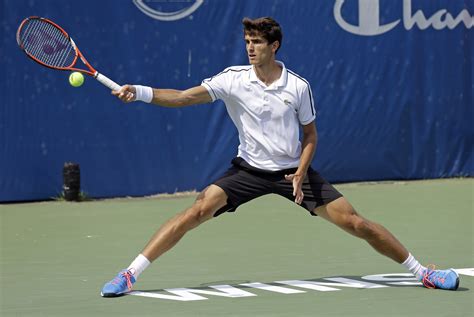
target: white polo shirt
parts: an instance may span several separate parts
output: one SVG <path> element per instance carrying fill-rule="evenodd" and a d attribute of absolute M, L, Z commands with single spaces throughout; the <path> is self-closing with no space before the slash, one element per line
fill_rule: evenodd
<path fill-rule="evenodd" d="M 254 167 L 266 170 L 275 171 L 299 166 L 301 151 L 301 143 L 299 139 L 300 125 L 307 125 L 315 119 L 315 108 L 310 85 L 305 79 L 287 69 L 283 63 L 278 62 L 282 67 L 281 77 L 268 87 L 258 79 L 252 66 L 233 66 L 210 78 L 203 80 L 202 84 L 208 91 L 213 101 L 220 99 L 225 103 L 228 113 L 238 130 L 240 144 L 238 148 L 238 156 Z"/>

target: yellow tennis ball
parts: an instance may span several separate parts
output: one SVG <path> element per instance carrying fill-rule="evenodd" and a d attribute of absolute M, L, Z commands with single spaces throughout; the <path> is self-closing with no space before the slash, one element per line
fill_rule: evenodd
<path fill-rule="evenodd" d="M 69 77 L 69 82 L 71 86 L 76 87 L 80 87 L 84 82 L 84 77 L 82 73 L 78 72 L 72 72 Z"/>

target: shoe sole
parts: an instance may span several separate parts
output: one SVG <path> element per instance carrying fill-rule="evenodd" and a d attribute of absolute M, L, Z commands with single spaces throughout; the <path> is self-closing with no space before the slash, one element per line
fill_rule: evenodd
<path fill-rule="evenodd" d="M 102 297 L 108 298 L 121 297 L 125 295 L 125 293 L 101 293 L 103 292 L 100 293 Z"/>

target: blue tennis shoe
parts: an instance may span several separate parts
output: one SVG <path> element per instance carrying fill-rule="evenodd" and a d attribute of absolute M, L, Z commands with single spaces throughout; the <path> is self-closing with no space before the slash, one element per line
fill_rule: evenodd
<path fill-rule="evenodd" d="M 112 280 L 104 285 L 101 292 L 101 296 L 106 297 L 117 297 L 122 295 L 131 290 L 133 285 L 136 281 L 135 277 L 133 276 L 131 272 L 127 270 L 123 270 Z"/>
<path fill-rule="evenodd" d="M 427 288 L 433 289 L 456 290 L 459 286 L 459 276 L 457 272 L 453 269 L 443 270 L 435 270 L 433 265 L 432 267 L 428 267 L 424 270 L 423 275 L 422 281 L 423 285 Z"/>

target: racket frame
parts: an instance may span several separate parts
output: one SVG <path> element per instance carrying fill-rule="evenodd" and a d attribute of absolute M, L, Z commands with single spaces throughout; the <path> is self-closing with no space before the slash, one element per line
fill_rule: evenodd
<path fill-rule="evenodd" d="M 77 46 L 74 41 L 64 29 L 54 22 L 46 18 L 41 17 L 37 16 L 32 16 L 24 19 L 21 23 L 17 31 L 16 37 L 18 45 L 27 56 L 36 62 L 43 66 L 47 67 L 51 69 L 67 71 L 75 71 L 83 73 L 88 75 L 96 79 L 103 84 L 112 90 L 118 90 L 122 87 L 104 75 L 95 70 L 92 66 L 86 59 Z M 31 54 L 27 52 L 20 38 L 21 32 L 25 24 L 29 21 L 34 19 L 43 21 L 50 24 L 56 28 L 65 36 L 72 46 L 75 52 L 75 56 L 70 66 L 62 67 L 55 66 L 49 65 L 43 62 Z M 80 59 L 83 63 L 88 69 L 88 70 L 75 67 L 78 59 Z"/>

